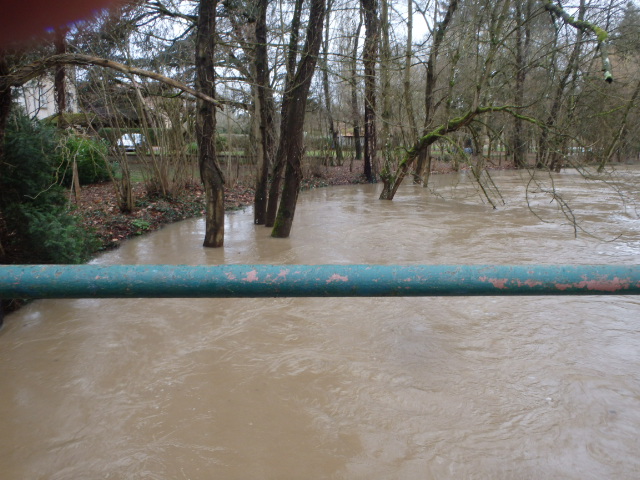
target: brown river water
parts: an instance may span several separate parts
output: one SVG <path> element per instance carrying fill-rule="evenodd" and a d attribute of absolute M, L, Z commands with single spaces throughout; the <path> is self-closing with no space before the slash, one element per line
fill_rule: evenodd
<path fill-rule="evenodd" d="M 6 318 L 0 337 L 0 479 L 17 479 L 542 479 L 640 479 L 640 297 L 595 296 L 591 297 L 358 298 L 292 299 L 98 299 L 36 301 Z M 493 192 L 498 209 L 492 209 L 466 175 L 436 176 L 430 189 L 405 184 L 393 202 L 377 200 L 380 185 L 334 187 L 302 193 L 291 239 L 271 239 L 267 228 L 253 226 L 251 209 L 228 215 L 225 249 L 202 249 L 203 220 L 188 220 L 133 240 L 93 261 L 97 264 L 219 264 L 223 263 L 314 264 L 537 264 L 636 264 L 640 262 L 639 169 L 627 168 L 604 183 L 583 179 L 574 170 L 532 182 L 511 171 L 493 174 L 504 202 Z M 569 215 L 578 219 L 579 236 L 550 197 L 553 187 Z"/>

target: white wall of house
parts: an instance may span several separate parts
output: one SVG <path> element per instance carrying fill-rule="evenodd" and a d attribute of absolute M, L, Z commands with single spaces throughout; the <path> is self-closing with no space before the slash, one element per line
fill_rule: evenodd
<path fill-rule="evenodd" d="M 53 79 L 49 77 L 40 77 L 29 82 L 23 86 L 15 89 L 14 92 L 18 103 L 23 106 L 27 114 L 38 119 L 43 119 L 56 114 L 56 105 Z M 67 89 L 66 100 L 67 106 L 66 111 L 72 113 L 78 113 L 77 91 L 73 82 L 67 79 Z"/>

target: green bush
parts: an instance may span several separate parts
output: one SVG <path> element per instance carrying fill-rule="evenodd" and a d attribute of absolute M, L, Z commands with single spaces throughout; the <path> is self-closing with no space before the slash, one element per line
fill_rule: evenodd
<path fill-rule="evenodd" d="M 11 115 L 7 125 L 5 141 L 5 156 L 0 162 L 0 205 L 7 206 L 14 203 L 33 202 L 46 204 L 64 202 L 64 191 L 55 183 L 54 176 L 56 165 L 54 157 L 58 140 L 54 128 L 44 126 L 30 119 L 21 110 L 17 110 Z"/>
<path fill-rule="evenodd" d="M 74 158 L 77 164 L 79 182 L 83 185 L 105 181 L 110 179 L 108 167 L 106 161 L 108 149 L 104 141 L 95 141 L 89 138 L 76 135 L 69 135 L 66 140 L 61 151 L 62 158 L 61 162 L 62 170 L 59 174 L 62 178 L 62 183 L 66 186 L 70 186 L 72 179 L 72 169 Z"/>
<path fill-rule="evenodd" d="M 66 208 L 66 192 L 57 182 L 56 176 L 59 165 L 59 154 L 55 152 L 60 140 L 55 130 L 30 119 L 19 110 L 13 113 L 8 122 L 5 141 L 5 156 L 0 162 L 0 210 L 5 223 L 6 245 L 11 244 L 20 262 L 53 263 L 79 263 L 86 260 L 98 245 L 94 236 L 84 230 Z"/>
<path fill-rule="evenodd" d="M 45 208 L 31 204 L 18 204 L 9 208 L 6 213 L 6 217 L 12 221 L 15 233 L 20 240 L 21 248 L 28 252 L 30 262 L 37 263 L 50 263 L 75 264 L 85 262 L 93 252 L 99 248 L 99 242 L 96 237 L 83 230 L 78 224 L 76 218 L 69 214 L 63 206 L 49 206 Z"/>

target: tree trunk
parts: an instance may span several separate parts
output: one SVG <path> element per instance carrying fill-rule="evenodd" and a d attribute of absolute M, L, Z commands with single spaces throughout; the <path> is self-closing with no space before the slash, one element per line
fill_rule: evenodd
<path fill-rule="evenodd" d="M 437 78 L 435 74 L 436 64 L 441 45 L 444 39 L 446 31 L 457 8 L 458 4 L 458 0 L 451 0 L 449 4 L 443 20 L 439 23 L 434 16 L 434 22 L 437 26 L 434 36 L 433 44 L 427 62 L 427 67 L 425 89 L 425 118 L 423 128 L 423 135 L 426 135 L 429 127 L 432 123 L 434 111 L 434 94 Z M 429 170 L 428 175 L 430 175 L 431 161 L 429 148 L 426 148 L 417 155 L 417 165 L 414 171 L 414 182 L 419 184 L 425 165 Z M 405 177 L 404 172 L 399 179 L 398 173 L 394 176 L 390 175 L 382 181 L 393 184 Z M 391 185 L 384 190 L 389 191 L 392 198 L 398 187 Z"/>
<path fill-rule="evenodd" d="M 112 177 L 112 180 L 115 188 L 119 210 L 124 213 L 129 213 L 133 211 L 134 205 L 130 171 L 128 161 L 125 154 L 123 155 L 120 162 L 121 166 L 121 179 L 119 180 Z"/>
<path fill-rule="evenodd" d="M 360 139 L 360 125 L 361 119 L 358 104 L 357 79 L 358 42 L 363 21 L 362 17 L 362 13 L 360 10 L 359 20 L 354 37 L 354 43 L 353 52 L 351 60 L 351 74 L 350 78 L 351 94 L 351 106 L 353 121 L 353 133 L 355 153 L 355 160 L 362 160 L 362 151 Z M 353 171 L 351 167 L 349 171 Z"/>
<path fill-rule="evenodd" d="M 509 111 L 509 107 L 477 107 L 476 109 L 467 111 L 463 116 L 452 119 L 432 130 L 418 139 L 414 145 L 408 150 L 403 159 L 399 164 L 394 174 L 389 173 L 388 179 L 385 179 L 382 191 L 379 198 L 382 200 L 392 200 L 404 178 L 418 156 L 431 145 L 444 136 L 448 134 L 469 126 L 477 116 L 493 112 Z"/>
<path fill-rule="evenodd" d="M 5 138 L 6 128 L 11 110 L 12 100 L 11 89 L 8 87 L 4 89 L 0 88 L 0 162 L 4 161 Z M 0 47 L 0 78 L 9 74 L 9 66 L 4 52 Z M 1 239 L 0 240 L 0 263 L 4 261 L 5 253 Z M 2 315 L 2 301 L 0 298 L 0 319 Z M 2 221 L 2 213 L 0 210 L 0 221 Z"/>
<path fill-rule="evenodd" d="M 413 0 L 407 0 L 407 40 L 405 54 L 405 58 L 403 92 L 404 94 L 405 106 L 410 128 L 411 134 L 414 138 L 418 138 L 418 132 L 413 105 L 411 82 L 411 70 L 413 58 L 412 40 L 413 18 Z"/>
<path fill-rule="evenodd" d="M 628 120 L 630 112 L 637 106 L 637 100 L 640 95 L 640 82 L 638 82 L 623 112 L 622 118 L 614 136 L 609 144 L 602 157 L 600 164 L 598 168 L 598 172 L 602 172 L 606 164 L 612 159 L 613 155 L 620 144 L 627 130 Z M 618 150 L 618 155 L 620 155 L 620 150 Z M 618 161 L 621 161 L 620 156 Z"/>
<path fill-rule="evenodd" d="M 7 86 L 4 88 L 0 87 L 0 162 L 4 157 L 4 152 L 5 142 L 4 142 L 7 124 L 11 109 L 12 101 L 11 88 Z M 8 76 L 10 72 L 9 66 L 6 58 L 6 54 L 0 48 L 0 78 Z"/>
<path fill-rule="evenodd" d="M 254 223 L 259 226 L 266 223 L 269 166 L 270 168 L 273 146 L 273 119 L 272 98 L 269 94 L 269 82 L 266 17 L 268 4 L 268 0 L 258 0 L 258 14 L 255 29 L 256 46 L 255 52 L 256 87 L 257 93 L 256 97 L 255 114 L 259 120 L 258 172 L 254 202 Z"/>
<path fill-rule="evenodd" d="M 524 105 L 524 89 L 527 71 L 528 53 L 528 49 L 530 38 L 530 32 L 529 23 L 531 16 L 531 1 L 526 1 L 526 12 L 523 12 L 521 2 L 515 2 L 516 26 L 516 62 L 515 67 L 516 71 L 515 80 L 515 96 L 514 94 L 515 105 Z M 526 155 L 527 153 L 526 143 L 523 130 L 524 122 L 520 117 L 514 117 L 514 127 L 512 144 L 514 165 L 517 168 L 527 168 L 527 163 Z"/>
<path fill-rule="evenodd" d="M 58 128 L 65 129 L 64 114 L 67 108 L 66 81 L 66 67 L 63 63 L 55 67 L 54 84 L 54 88 L 58 119 Z M 66 38 L 67 28 L 55 28 L 55 39 L 54 41 L 56 54 L 65 54 L 67 51 Z"/>
<path fill-rule="evenodd" d="M 412 138 L 418 138 L 418 130 L 413 107 L 412 91 L 411 86 L 411 70 L 413 58 L 412 41 L 413 17 L 413 0 L 407 0 L 407 39 L 405 56 L 403 91 L 405 103 L 405 107 L 409 123 L 410 134 Z M 425 156 L 422 152 L 417 159 L 413 177 L 414 184 L 418 184 L 422 182 L 422 175 L 424 168 L 425 160 Z"/>
<path fill-rule="evenodd" d="M 432 47 L 427 62 L 427 69 L 425 89 L 425 112 L 424 133 L 426 133 L 433 120 L 434 110 L 434 94 L 437 78 L 435 74 L 436 65 L 441 45 L 444 39 L 446 31 L 458 6 L 458 0 L 452 0 L 449 4 L 442 22 L 434 22 L 438 25 L 435 33 Z"/>
<path fill-rule="evenodd" d="M 323 45 L 323 86 L 325 101 L 325 107 L 329 126 L 329 130 L 336 154 L 336 162 L 338 166 L 342 166 L 344 162 L 341 144 L 340 145 L 339 133 L 335 126 L 335 125 L 332 113 L 332 102 L 329 83 L 328 58 L 329 40 L 329 27 L 325 31 L 325 39 Z M 331 0 L 330 1 L 327 7 L 326 18 L 326 25 L 329 25 L 331 9 L 333 1 Z"/>
<path fill-rule="evenodd" d="M 382 103 L 382 109 L 380 117 L 381 121 L 381 139 L 380 146 L 385 165 L 390 165 L 391 159 L 390 131 L 391 115 L 391 85 L 390 80 L 391 56 L 389 34 L 389 27 L 388 0 L 380 0 L 381 10 L 380 29 L 381 37 L 380 60 L 380 70 L 381 88 L 380 92 Z"/>
<path fill-rule="evenodd" d="M 325 13 L 325 0 L 311 0 L 305 47 L 293 83 L 291 94 L 292 101 L 288 102 L 288 109 L 280 136 L 286 138 L 286 165 L 285 180 L 281 200 L 272 232 L 272 237 L 286 238 L 290 234 L 302 177 L 302 168 L 304 123 L 308 94 L 315 69 L 322 39 L 322 32 Z"/>
<path fill-rule="evenodd" d="M 364 175 L 369 182 L 375 182 L 377 178 L 377 172 L 376 149 L 377 145 L 376 136 L 375 112 L 376 108 L 376 73 L 377 51 L 379 32 L 376 4 L 376 0 L 361 0 L 361 6 L 364 13 L 365 23 L 365 38 L 363 56 L 365 84 L 364 129 Z"/>
<path fill-rule="evenodd" d="M 296 62 L 299 45 L 299 33 L 303 0 L 296 0 L 291 26 L 291 34 L 288 49 L 287 66 L 287 73 L 281 109 L 281 132 L 275 157 L 274 164 L 268 198 L 268 202 L 265 223 L 265 227 L 273 227 L 275 223 L 280 195 L 280 186 L 282 175 L 286 162 L 287 142 L 290 140 L 283 134 L 285 131 L 283 126 L 288 122 L 287 117 L 289 109 L 289 104 L 294 101 L 293 92 L 295 86 L 294 81 Z"/>
<path fill-rule="evenodd" d="M 578 29 L 576 36 L 576 41 L 569 59 L 566 65 L 561 78 L 556 87 L 550 111 L 546 123 L 546 128 L 543 127 L 539 142 L 540 146 L 538 154 L 537 165 L 538 168 L 548 168 L 554 171 L 559 171 L 561 167 L 560 158 L 557 151 L 554 151 L 553 145 L 549 137 L 549 131 L 556 125 L 563 103 L 566 88 L 569 83 L 570 78 L 574 75 L 578 68 L 579 57 L 582 49 L 582 41 L 584 34 L 584 30 Z M 585 4 L 585 0 L 581 0 L 578 17 L 578 21 L 582 22 L 586 11 Z"/>
<path fill-rule="evenodd" d="M 196 138 L 199 149 L 199 169 L 205 192 L 205 200 L 206 206 L 205 217 L 206 221 L 204 247 L 222 247 L 224 242 L 224 178 L 216 157 L 215 131 L 216 127 L 216 113 L 214 104 L 198 100 L 196 123 Z M 215 82 L 214 53 L 216 41 L 216 2 L 212 0 L 200 0 L 196 36 L 195 64 L 196 68 L 196 90 L 215 100 Z"/>

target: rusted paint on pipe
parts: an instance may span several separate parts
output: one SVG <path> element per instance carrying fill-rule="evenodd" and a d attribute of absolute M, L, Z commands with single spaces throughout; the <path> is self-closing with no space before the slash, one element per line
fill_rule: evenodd
<path fill-rule="evenodd" d="M 230 265 L 208 266 L 164 265 L 15 265 L 0 267 L 0 298 L 126 298 L 157 297 L 172 298 L 311 297 L 462 296 L 545 295 L 640 295 L 640 266 L 580 265 L 541 265 L 519 266 L 474 265 L 419 265 L 397 266 L 369 265 Z"/>

